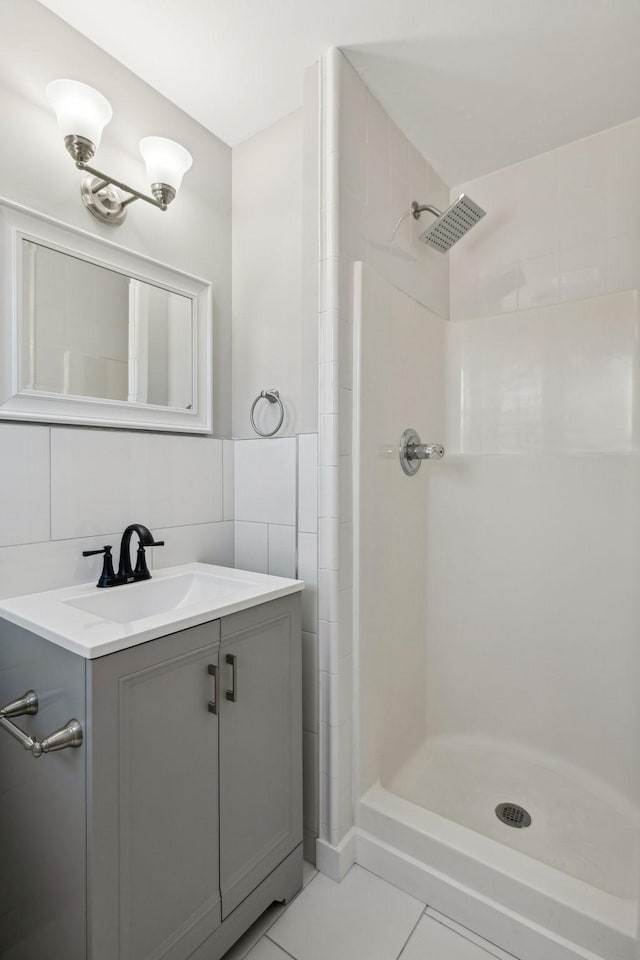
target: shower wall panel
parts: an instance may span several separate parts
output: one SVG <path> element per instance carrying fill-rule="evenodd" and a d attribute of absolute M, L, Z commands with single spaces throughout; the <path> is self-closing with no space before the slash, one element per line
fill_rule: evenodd
<path fill-rule="evenodd" d="M 487 212 L 485 219 L 450 252 L 451 319 L 475 318 L 592 297 L 640 287 L 640 118 L 452 188 L 451 198 L 467 191 Z"/>
<path fill-rule="evenodd" d="M 603 788 L 640 804 L 640 647 L 640 602 L 638 584 L 640 573 L 640 458 L 635 455 L 557 454 L 534 456 L 455 456 L 434 468 L 429 479 L 426 576 L 427 614 L 425 675 L 428 736 L 488 738 L 497 745 L 541 752 L 548 767 L 576 768 L 576 776 L 599 779 Z"/>
<path fill-rule="evenodd" d="M 427 465 L 412 479 L 402 472 L 398 457 L 400 435 L 408 426 L 417 429 L 425 442 L 441 441 L 444 429 L 444 321 L 363 264 L 355 264 L 355 328 L 357 381 L 355 387 L 358 460 L 359 464 L 356 551 L 357 608 L 359 623 L 360 714 L 359 718 L 360 788 L 364 790 L 385 772 L 402 763 L 425 739 L 425 695 L 427 607 L 426 578 L 431 473 Z"/>
<path fill-rule="evenodd" d="M 447 433 L 448 451 L 468 454 L 578 452 L 628 452 L 640 449 L 638 325 L 640 319 L 638 290 L 629 291 L 469 321 L 447 323 Z"/>

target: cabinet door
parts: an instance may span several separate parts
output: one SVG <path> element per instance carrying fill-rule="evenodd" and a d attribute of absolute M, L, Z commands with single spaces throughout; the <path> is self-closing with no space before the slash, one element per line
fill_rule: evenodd
<path fill-rule="evenodd" d="M 90 777 L 90 915 L 89 930 L 90 960 L 184 960 L 220 924 L 218 808 L 218 716 L 208 708 L 215 699 L 215 680 L 209 668 L 218 666 L 219 623 L 212 623 L 152 641 L 93 662 L 91 691 L 93 715 L 92 769 Z"/>
<path fill-rule="evenodd" d="M 220 742 L 220 878 L 223 920 L 302 840 L 301 778 L 301 639 L 299 619 L 299 601 L 297 597 L 278 600 L 222 620 Z"/>

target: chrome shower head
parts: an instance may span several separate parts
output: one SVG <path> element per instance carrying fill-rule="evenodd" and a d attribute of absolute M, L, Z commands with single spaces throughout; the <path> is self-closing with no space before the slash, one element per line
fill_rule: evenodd
<path fill-rule="evenodd" d="M 422 212 L 427 211 L 438 217 L 419 238 L 425 244 L 445 253 L 459 240 L 487 213 L 467 196 L 463 192 L 453 204 L 443 212 L 430 205 L 419 205 L 415 200 L 411 206 L 411 211 L 415 219 L 419 219 Z"/>

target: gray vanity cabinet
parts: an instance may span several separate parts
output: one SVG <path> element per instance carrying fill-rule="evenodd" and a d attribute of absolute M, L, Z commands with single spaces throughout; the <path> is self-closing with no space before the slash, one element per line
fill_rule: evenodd
<path fill-rule="evenodd" d="M 298 607 L 287 598 L 228 617 L 221 621 L 220 796 L 220 881 L 223 920 L 238 904 L 302 841 L 301 694 L 301 652 Z"/>
<path fill-rule="evenodd" d="M 87 746 L 90 759 L 88 808 L 89 956 L 92 960 L 183 960 L 220 925 L 218 794 L 218 716 L 207 708 L 215 698 L 215 684 L 208 665 L 218 666 L 220 624 L 218 620 L 89 662 L 89 690 L 92 725 Z"/>
<path fill-rule="evenodd" d="M 300 598 L 295 593 L 225 617 L 94 659 L 85 659 L 1 619 L 0 640 L 4 663 L 0 668 L 0 702 L 7 702 L 36 685 L 41 704 L 38 715 L 19 718 L 26 730 L 42 735 L 74 717 L 82 723 L 84 738 L 80 748 L 34 758 L 0 730 L 0 850 L 6 867 L 0 886 L 0 956 L 4 960 L 202 960 L 218 960 L 274 900 L 289 900 L 302 884 L 301 659 Z"/>

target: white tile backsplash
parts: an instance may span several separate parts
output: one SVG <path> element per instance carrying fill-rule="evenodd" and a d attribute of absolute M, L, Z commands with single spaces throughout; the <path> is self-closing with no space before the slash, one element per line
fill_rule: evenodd
<path fill-rule="evenodd" d="M 270 575 L 295 578 L 297 565 L 296 559 L 296 529 L 292 526 L 268 524 L 268 571 Z"/>
<path fill-rule="evenodd" d="M 85 550 L 99 549 L 106 543 L 118 544 L 121 531 L 80 539 L 69 539 L 62 541 L 48 541 L 12 546 L 0 547 L 0 599 L 83 583 L 97 582 L 102 568 L 102 556 L 84 558 L 81 553 Z"/>
<path fill-rule="evenodd" d="M 0 516 L 0 595 L 9 596 L 98 580 L 102 558 L 82 558 L 82 551 L 112 542 L 116 559 L 124 526 L 135 521 L 146 523 L 167 546 L 149 554 L 150 567 L 200 560 L 223 564 L 233 564 L 232 523 L 222 523 L 222 441 L 210 438 L 4 423 L 0 425 L 0 448 L 4 469 L 0 477 L 0 490 L 3 506 Z"/>
<path fill-rule="evenodd" d="M 0 546 L 48 540 L 50 535 L 49 458 L 49 429 L 44 426 L 5 423 L 0 426 L 0 461 L 2 465 L 0 472 Z"/>
<path fill-rule="evenodd" d="M 268 525 L 263 523 L 236 521 L 234 523 L 234 566 L 239 569 L 244 569 L 265 574 L 269 574 L 269 550 Z"/>
<path fill-rule="evenodd" d="M 224 439 L 223 444 L 223 520 L 234 520 L 234 441 Z"/>
<path fill-rule="evenodd" d="M 236 520 L 289 525 L 296 525 L 296 438 L 283 439 L 243 440 L 235 441 L 234 487 Z"/>
<path fill-rule="evenodd" d="M 51 428 L 51 526 L 53 539 L 63 539 L 122 529 L 130 522 L 139 521 L 152 528 L 217 522 L 222 520 L 222 441 L 210 438 L 140 434 L 127 431 L 103 431 L 68 428 Z"/>
<path fill-rule="evenodd" d="M 164 547 L 151 548 L 148 552 L 151 556 L 153 567 L 157 569 L 192 562 L 210 563 L 225 566 L 234 566 L 234 526 L 232 521 L 226 520 L 221 522 L 154 529 L 155 538 L 164 540 Z"/>

